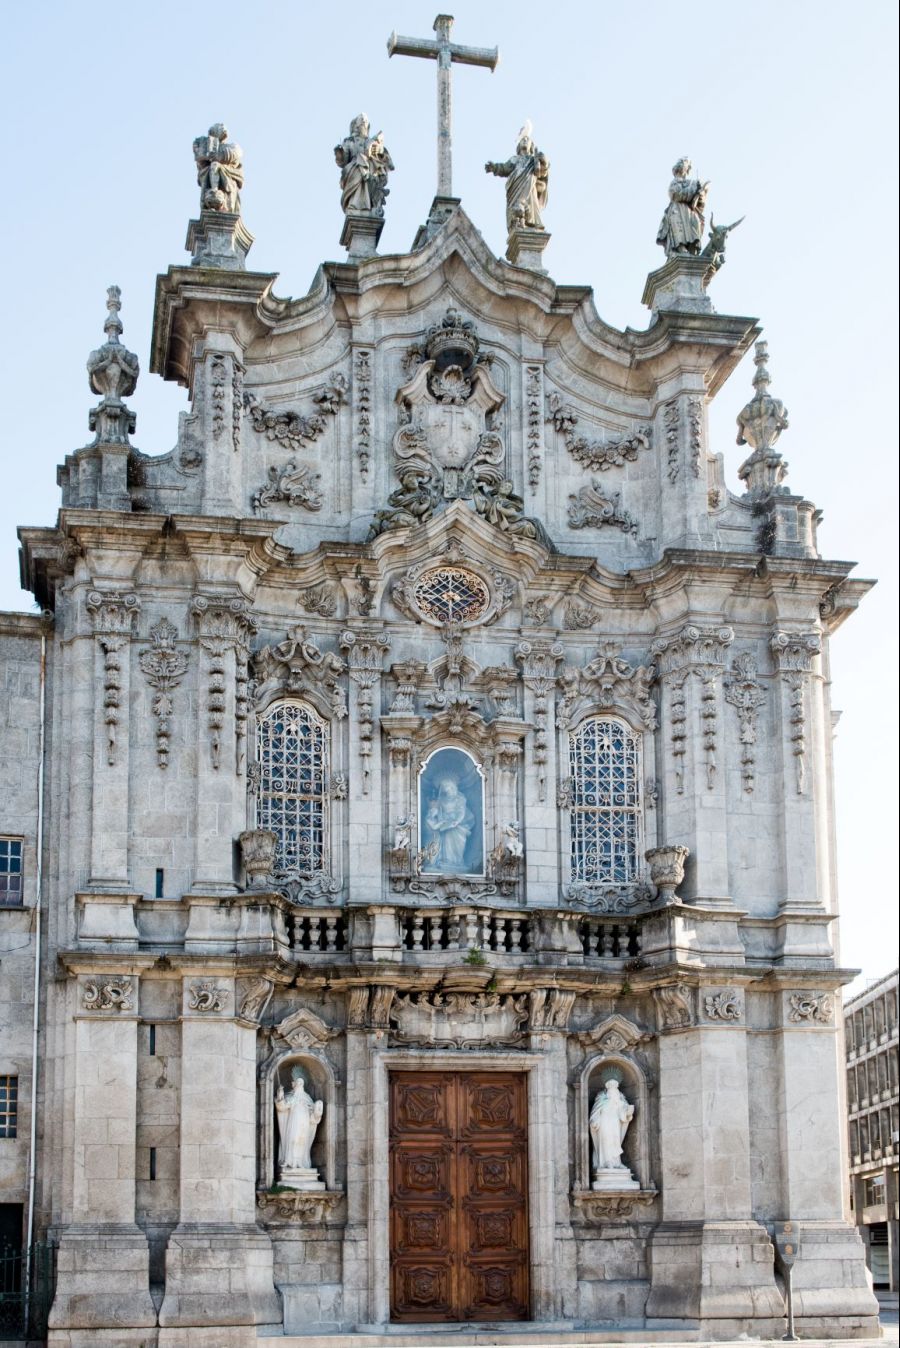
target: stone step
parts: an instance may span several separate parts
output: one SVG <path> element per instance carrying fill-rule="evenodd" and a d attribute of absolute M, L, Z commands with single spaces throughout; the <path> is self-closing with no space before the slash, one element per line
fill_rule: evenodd
<path fill-rule="evenodd" d="M 398 1326 L 393 1331 L 373 1333 L 343 1333 L 271 1337 L 260 1335 L 257 1342 L 263 1348 L 316 1348 L 467 1348 L 471 1345 L 481 1348 L 604 1348 L 608 1345 L 652 1345 L 656 1348 L 679 1348 L 688 1342 L 698 1348 L 749 1348 L 782 1348 L 783 1340 L 740 1339 L 729 1341 L 697 1340 L 695 1331 L 633 1329 L 553 1330 L 545 1326 L 530 1329 L 526 1326 L 461 1326 L 458 1330 L 445 1326 Z M 801 1348 L 860 1348 L 860 1339 L 804 1340 Z M 896 1327 L 892 1326 L 885 1335 L 886 1341 L 897 1342 Z"/>

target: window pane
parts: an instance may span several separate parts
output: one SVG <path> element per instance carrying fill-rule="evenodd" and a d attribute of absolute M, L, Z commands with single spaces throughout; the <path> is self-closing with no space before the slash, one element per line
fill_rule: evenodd
<path fill-rule="evenodd" d="M 277 836 L 276 873 L 306 875 L 325 869 L 326 841 L 327 748 L 325 723 L 306 705 L 294 702 L 277 704 L 260 718 L 257 751 L 260 773 L 258 827 L 272 830 Z"/>
<path fill-rule="evenodd" d="M 571 878 L 588 883 L 631 883 L 639 876 L 641 812 L 640 739 L 623 722 L 602 718 L 589 718 L 569 735 L 569 759 L 571 786 Z"/>

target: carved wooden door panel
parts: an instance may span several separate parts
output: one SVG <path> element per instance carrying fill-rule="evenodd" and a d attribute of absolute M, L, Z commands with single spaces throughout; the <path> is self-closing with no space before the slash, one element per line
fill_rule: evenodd
<path fill-rule="evenodd" d="M 390 1165 L 391 1298 L 392 1318 L 399 1321 L 515 1320 L 528 1318 L 527 1116 L 524 1073 L 452 1073 L 404 1072 L 391 1074 Z"/>

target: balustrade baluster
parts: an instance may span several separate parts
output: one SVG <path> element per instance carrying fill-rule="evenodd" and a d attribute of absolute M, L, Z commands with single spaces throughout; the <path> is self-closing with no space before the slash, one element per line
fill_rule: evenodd
<path fill-rule="evenodd" d="M 521 948 L 522 935 L 521 928 L 522 924 L 520 919 L 512 918 L 510 924 L 510 953 L 519 953 Z"/>
<path fill-rule="evenodd" d="M 429 924 L 429 948 L 433 950 L 438 950 L 443 947 L 442 934 L 442 914 L 434 914 L 430 917 Z"/>
<path fill-rule="evenodd" d="M 414 916 L 413 921 L 413 943 L 412 947 L 414 951 L 421 952 L 423 948 L 424 926 L 424 919 L 423 914 L 417 912 Z"/>

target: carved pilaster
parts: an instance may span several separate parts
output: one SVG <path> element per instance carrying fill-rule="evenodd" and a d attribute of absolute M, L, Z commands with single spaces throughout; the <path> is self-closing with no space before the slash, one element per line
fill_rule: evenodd
<path fill-rule="evenodd" d="M 676 789 L 680 795 L 684 790 L 684 759 L 687 717 L 685 684 L 688 676 L 695 676 L 700 682 L 699 725 L 705 762 L 707 790 L 712 790 L 715 784 L 718 760 L 718 683 L 724 669 L 725 653 L 735 637 L 731 627 L 705 628 L 689 625 L 674 636 L 657 639 L 653 644 L 653 654 L 661 675 L 671 688 L 670 712 L 672 749 L 675 766 Z"/>
<path fill-rule="evenodd" d="M 390 668 L 390 673 L 396 684 L 396 688 L 389 712 L 393 714 L 415 713 L 415 698 L 426 669 L 425 663 L 418 661 L 405 661 L 393 664 Z"/>
<path fill-rule="evenodd" d="M 354 351 L 353 374 L 353 394 L 354 440 L 357 461 L 362 479 L 367 479 L 371 453 L 372 379 L 372 368 L 373 352 L 370 348 L 360 347 Z"/>
<path fill-rule="evenodd" d="M 541 365 L 526 365 L 524 372 L 524 387 L 527 465 L 528 481 L 533 496 L 536 492 L 540 479 L 542 465 L 543 435 L 542 417 L 543 399 L 543 373 Z"/>
<path fill-rule="evenodd" d="M 381 677 L 383 656 L 390 646 L 390 638 L 386 633 L 370 634 L 358 634 L 349 629 L 341 635 L 340 646 L 348 655 L 350 677 L 357 687 L 357 717 L 358 749 L 361 763 L 362 793 L 368 794 L 371 770 L 371 761 L 375 719 L 373 690 Z"/>
<path fill-rule="evenodd" d="M 237 773 L 243 772 L 243 744 L 247 711 L 247 664 L 251 637 L 257 632 L 257 624 L 250 611 L 249 602 L 242 598 L 227 599 L 214 596 L 196 595 L 191 604 L 191 612 L 197 621 L 201 646 L 208 656 L 208 675 L 206 704 L 212 767 L 220 768 L 222 733 L 227 705 L 227 654 L 233 651 L 235 660 L 235 768 Z"/>
<path fill-rule="evenodd" d="M 770 647 L 776 669 L 789 695 L 788 727 L 795 768 L 796 791 L 799 795 L 805 792 L 807 747 L 806 740 L 807 721 L 806 700 L 806 686 L 814 658 L 819 654 L 821 647 L 819 635 L 814 632 L 796 634 L 777 631 L 770 640 Z"/>
<path fill-rule="evenodd" d="M 113 766 L 116 760 L 117 736 L 120 716 L 127 703 L 122 696 L 122 673 L 123 663 L 120 652 L 130 639 L 140 607 L 140 599 L 135 593 L 128 593 L 92 591 L 87 597 L 86 604 L 98 643 L 104 654 L 104 685 L 103 702 L 106 733 L 106 756 L 108 765 Z"/>
<path fill-rule="evenodd" d="M 545 801 L 546 793 L 549 698 L 555 687 L 557 666 L 564 657 L 564 647 L 559 643 L 551 644 L 547 642 L 523 641 L 516 646 L 515 657 L 521 667 L 523 681 L 534 697 L 534 725 L 533 758 L 539 781 L 539 800 Z"/>

